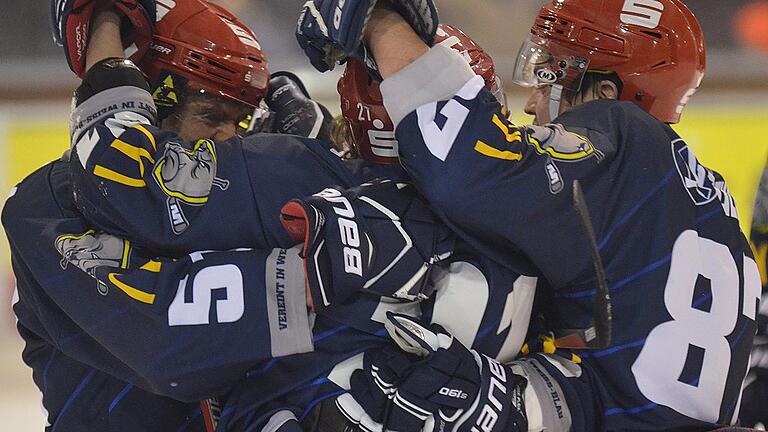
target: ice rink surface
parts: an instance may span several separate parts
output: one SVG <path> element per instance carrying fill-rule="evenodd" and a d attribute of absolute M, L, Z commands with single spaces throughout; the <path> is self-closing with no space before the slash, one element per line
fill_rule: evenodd
<path fill-rule="evenodd" d="M 40 402 L 40 395 L 33 383 L 30 369 L 23 365 L 20 359 L 23 346 L 22 339 L 7 329 L 3 329 L 0 333 L 0 418 L 2 422 L 4 431 L 23 432 L 40 432 L 44 430 L 45 420 Z"/>

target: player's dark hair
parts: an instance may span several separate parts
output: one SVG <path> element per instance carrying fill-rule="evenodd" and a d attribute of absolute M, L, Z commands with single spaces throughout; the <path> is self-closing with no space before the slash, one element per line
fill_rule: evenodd
<path fill-rule="evenodd" d="M 617 73 L 606 71 L 595 71 L 591 70 L 586 72 L 584 76 L 579 90 L 577 96 L 582 100 L 591 92 L 598 92 L 598 83 L 604 80 L 608 80 L 614 83 L 618 92 L 617 97 L 619 97 L 622 93 L 624 86 Z M 594 99 L 600 98 L 598 93 L 594 94 Z"/>
<path fill-rule="evenodd" d="M 195 115 L 199 119 L 213 125 L 233 123 L 237 125 L 253 112 L 253 109 L 244 104 L 216 95 L 187 88 L 184 88 L 178 96 L 178 104 L 174 106 L 167 118 L 172 123 L 180 120 L 181 116 L 185 111 Z"/>

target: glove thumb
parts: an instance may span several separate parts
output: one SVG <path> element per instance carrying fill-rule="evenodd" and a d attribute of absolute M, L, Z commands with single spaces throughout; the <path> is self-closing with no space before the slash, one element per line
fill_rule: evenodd
<path fill-rule="evenodd" d="M 387 319 L 385 323 L 385 327 L 390 336 L 401 349 L 405 351 L 422 357 L 426 357 L 441 348 L 445 349 L 449 347 L 453 340 L 453 336 L 444 331 L 440 326 L 433 325 L 431 329 L 424 326 L 411 316 L 391 312 L 387 312 Z"/>

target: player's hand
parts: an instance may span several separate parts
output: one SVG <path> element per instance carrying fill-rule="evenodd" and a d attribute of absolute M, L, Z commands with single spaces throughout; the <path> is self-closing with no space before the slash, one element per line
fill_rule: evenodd
<path fill-rule="evenodd" d="M 295 75 L 289 72 L 280 71 L 272 74 L 270 81 L 266 102 L 270 110 L 270 126 L 271 132 L 285 134 L 289 134 L 318 139 L 323 142 L 330 145 L 330 130 L 332 117 L 326 107 L 311 99 L 301 80 Z"/>
<path fill-rule="evenodd" d="M 149 47 L 156 16 L 156 7 L 155 0 L 51 0 L 51 21 L 54 40 L 60 45 L 64 47 L 65 55 L 71 70 L 80 78 L 84 77 L 86 70 L 86 61 L 85 57 L 92 19 L 99 8 L 112 3 L 115 8 L 124 14 L 124 22 L 128 22 L 123 27 L 122 41 L 124 49 L 134 44 L 138 50 L 134 58 L 139 58 L 146 52 Z"/>
<path fill-rule="evenodd" d="M 368 430 L 392 430 L 400 432 L 434 432 L 438 431 L 469 432 L 474 429 L 490 432 L 514 432 L 527 430 L 527 422 L 524 415 L 523 394 L 527 381 L 509 368 L 488 357 L 466 348 L 439 325 L 425 326 L 415 319 L 405 315 L 388 313 L 386 325 L 388 332 L 399 348 L 388 347 L 364 353 L 364 368 L 353 373 L 350 380 L 350 394 L 337 400 L 338 405 L 348 418 Z"/>
<path fill-rule="evenodd" d="M 332 70 L 336 64 L 343 62 L 347 57 L 354 57 L 363 63 L 374 78 L 381 80 L 375 61 L 363 41 L 366 25 L 377 2 L 376 0 L 309 0 L 303 7 L 296 30 L 297 41 L 308 57 L 313 66 L 321 72 Z M 391 8 L 398 12 L 426 44 L 432 46 L 435 36 L 439 23 L 439 18 L 433 0 L 380 0 L 381 7 Z"/>
<path fill-rule="evenodd" d="M 376 0 L 309 0 L 304 5 L 297 25 L 296 34 L 297 41 L 308 57 L 313 66 L 321 72 L 332 70 L 336 64 L 351 56 L 364 56 L 362 42 L 365 26 L 376 3 Z"/>
<path fill-rule="evenodd" d="M 281 222 L 297 243 L 304 242 L 303 253 L 308 288 L 315 310 L 319 311 L 342 302 L 358 291 L 405 301 L 420 300 L 429 297 L 434 289 L 429 277 L 433 265 L 452 254 L 454 237 L 444 225 L 439 222 L 412 185 L 380 180 L 347 190 L 328 188 L 310 197 L 289 202 L 281 210 Z"/>

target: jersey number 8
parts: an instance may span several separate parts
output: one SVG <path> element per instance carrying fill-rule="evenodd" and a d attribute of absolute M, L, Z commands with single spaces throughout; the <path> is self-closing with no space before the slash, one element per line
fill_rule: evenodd
<path fill-rule="evenodd" d="M 719 418 L 732 359 L 731 347 L 726 337 L 734 333 L 740 313 L 750 319 L 755 320 L 761 289 L 759 271 L 753 259 L 743 255 L 743 270 L 744 302 L 739 308 L 739 295 L 740 277 L 736 262 L 727 246 L 699 236 L 696 231 L 686 230 L 677 239 L 673 247 L 670 269 L 664 293 L 664 303 L 672 320 L 658 325 L 650 332 L 640 353 L 631 369 L 641 393 L 650 401 L 673 409 L 684 415 L 715 424 Z M 697 381 L 687 383 L 679 381 L 692 347 L 702 353 L 700 375 Z M 694 289 L 700 276 L 709 280 L 711 288 L 711 308 L 707 311 L 693 307 Z M 746 374 L 746 364 L 744 370 L 734 372 Z"/>

